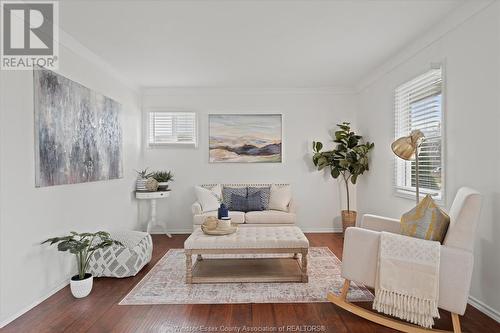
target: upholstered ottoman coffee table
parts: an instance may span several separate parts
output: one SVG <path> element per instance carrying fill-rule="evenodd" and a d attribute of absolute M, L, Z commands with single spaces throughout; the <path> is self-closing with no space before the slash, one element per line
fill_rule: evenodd
<path fill-rule="evenodd" d="M 251 227 L 239 228 L 234 234 L 222 236 L 205 235 L 201 229 L 195 230 L 184 243 L 186 258 L 186 283 L 220 283 L 243 282 L 308 282 L 307 267 L 307 258 L 309 243 L 302 231 L 297 226 L 282 226 L 280 227 Z M 196 258 L 194 265 L 192 259 L 195 254 Z M 217 255 L 215 256 L 203 257 L 203 255 Z M 271 256 L 274 254 L 280 254 L 280 256 Z M 283 256 L 283 254 L 290 254 L 290 256 Z M 239 259 L 236 255 L 240 255 Z"/>

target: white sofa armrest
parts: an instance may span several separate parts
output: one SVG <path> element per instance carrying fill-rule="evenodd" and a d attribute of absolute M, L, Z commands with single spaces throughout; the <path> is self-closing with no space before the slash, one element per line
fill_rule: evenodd
<path fill-rule="evenodd" d="M 193 215 L 197 215 L 202 214 L 202 207 L 200 203 L 198 202 L 194 202 L 191 207 L 192 213 Z"/>
<path fill-rule="evenodd" d="M 445 246 L 440 247 L 439 293 L 438 306 L 443 309 L 462 315 L 466 308 L 470 287 L 473 264 L 473 255 L 468 251 L 456 248 Z M 375 284 L 377 268 L 380 237 L 380 232 L 355 227 L 351 227 L 346 230 L 344 238 L 344 243 L 342 263 L 342 277 L 373 288 Z"/>
<path fill-rule="evenodd" d="M 293 201 L 293 197 L 289 203 L 288 208 L 288 213 L 296 213 L 296 204 L 294 200 Z"/>
<path fill-rule="evenodd" d="M 361 228 L 368 229 L 374 231 L 384 231 L 393 233 L 400 234 L 400 221 L 396 219 L 383 217 L 369 214 L 365 214 L 361 221 Z"/>

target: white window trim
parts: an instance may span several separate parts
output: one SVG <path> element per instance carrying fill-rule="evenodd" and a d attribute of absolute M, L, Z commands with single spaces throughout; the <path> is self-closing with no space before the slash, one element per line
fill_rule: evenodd
<path fill-rule="evenodd" d="M 446 145 L 447 111 L 447 98 L 446 65 L 446 61 L 442 60 L 441 62 L 431 63 L 430 68 L 413 76 L 414 77 L 399 83 L 396 87 L 397 87 L 415 78 L 428 72 L 429 70 L 441 67 L 442 73 L 441 104 L 442 121 L 441 126 L 441 183 L 442 181 L 441 192 L 439 196 L 432 195 L 434 200 L 438 205 L 442 206 L 446 205 L 447 174 L 446 169 L 447 152 Z M 398 157 L 394 155 L 393 166 L 393 183 L 392 187 L 394 196 L 410 200 L 415 200 L 416 195 L 416 191 L 414 187 L 405 187 L 397 186 L 397 183 L 395 171 L 398 166 L 398 162 L 397 161 Z M 426 195 L 435 193 L 434 191 L 421 188 L 419 190 L 421 199 Z M 395 140 L 396 134 L 396 129 L 394 125 L 393 139 Z M 394 106 L 393 114 L 396 116 L 396 111 Z"/>
<path fill-rule="evenodd" d="M 143 114 L 143 137 L 144 147 L 147 149 L 158 149 L 178 147 L 189 148 L 198 148 L 199 138 L 199 113 L 195 111 L 190 109 L 174 108 L 167 108 L 156 107 L 152 108 L 146 108 Z M 173 113 L 178 112 L 189 112 L 195 114 L 195 143 L 188 142 L 184 143 L 183 142 L 161 143 L 149 143 L 150 133 L 150 124 L 149 124 L 151 112 L 169 112 Z"/>

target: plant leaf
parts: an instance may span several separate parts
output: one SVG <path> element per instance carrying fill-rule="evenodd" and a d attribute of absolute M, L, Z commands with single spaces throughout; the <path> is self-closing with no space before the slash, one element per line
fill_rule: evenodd
<path fill-rule="evenodd" d="M 331 172 L 331 176 L 335 179 L 339 177 L 340 173 L 340 171 L 338 169 L 334 168 L 332 168 Z"/>

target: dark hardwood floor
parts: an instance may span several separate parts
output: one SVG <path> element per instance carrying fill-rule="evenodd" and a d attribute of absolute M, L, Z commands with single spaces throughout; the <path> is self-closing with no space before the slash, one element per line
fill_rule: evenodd
<path fill-rule="evenodd" d="M 86 299 L 73 299 L 68 286 L 2 329 L 1 332 L 197 332 L 214 327 L 221 333 L 220 327 L 251 327 L 260 328 L 260 332 L 264 332 L 263 327 L 276 328 L 284 326 L 284 332 L 308 332 L 304 329 L 318 328 L 322 332 L 395 332 L 395 331 L 366 321 L 329 303 L 256 304 L 178 305 L 148 305 L 130 306 L 118 305 L 119 301 L 128 293 L 170 248 L 182 248 L 187 235 L 176 235 L 170 239 L 162 235 L 153 235 L 154 249 L 152 261 L 135 277 L 122 279 L 104 278 L 95 279 L 92 293 Z M 463 331 L 471 333 L 500 332 L 500 324 L 469 305 L 461 321 Z M 340 259 L 342 256 L 342 237 L 337 234 L 307 234 L 311 246 L 328 246 Z M 449 313 L 442 311 L 441 319 L 437 321 L 436 328 L 451 330 L 451 319 Z M 371 303 L 362 303 L 368 309 Z M 302 327 L 302 325 L 312 325 L 316 327 Z"/>

